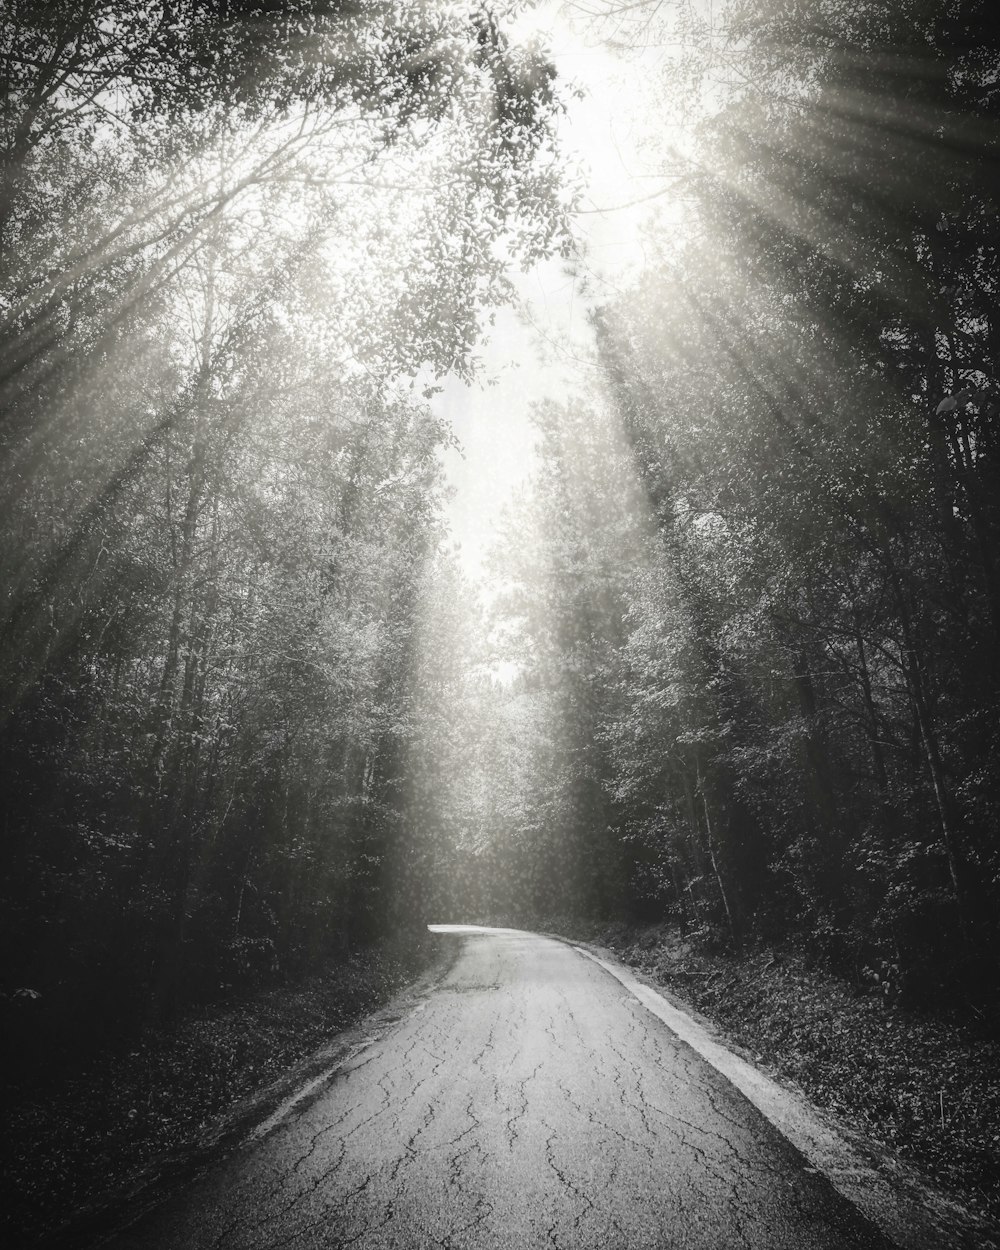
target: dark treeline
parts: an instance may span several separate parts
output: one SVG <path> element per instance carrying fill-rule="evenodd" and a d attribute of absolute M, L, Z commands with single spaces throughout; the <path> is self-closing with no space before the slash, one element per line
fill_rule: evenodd
<path fill-rule="evenodd" d="M 542 466 L 521 518 L 545 535 L 533 552 L 516 551 L 513 586 L 493 628 L 524 671 L 500 702 L 549 700 L 560 732 L 540 739 L 535 802 L 520 829 L 509 820 L 489 838 L 526 864 L 546 838 L 537 910 L 675 918 L 688 929 L 732 943 L 790 940 L 905 1001 L 995 1001 L 1000 905 L 1000 457 L 997 378 L 1000 215 L 995 183 L 1000 132 L 999 47 L 990 4 L 903 0 L 891 5 L 744 0 L 729 7 L 725 42 L 712 48 L 726 72 L 682 187 L 692 206 L 684 228 L 635 284 L 594 318 L 606 400 L 540 412 Z M 649 506 L 645 516 L 627 500 L 630 472 Z"/>
<path fill-rule="evenodd" d="M 441 450 L 452 436 L 429 411 L 425 379 L 467 369 L 483 311 L 503 299 L 506 263 L 551 250 L 561 231 L 551 139 L 551 71 L 534 52 L 511 46 L 488 12 L 418 2 L 241 4 L 11 1 L 0 15 L 0 359 L 0 537 L 3 565 L 0 785 L 6 865 L 1 902 L 5 1001 L 27 1041 L 169 1019 L 181 1005 L 278 975 L 294 975 L 415 919 L 403 872 L 389 869 L 404 828 L 404 761 L 420 689 L 412 652 L 441 534 Z"/>

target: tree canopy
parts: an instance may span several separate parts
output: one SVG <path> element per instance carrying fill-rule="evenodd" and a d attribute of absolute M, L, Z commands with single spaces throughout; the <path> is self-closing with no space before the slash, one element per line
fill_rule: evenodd
<path fill-rule="evenodd" d="M 40 1008 L 55 1026 L 77 1017 L 114 1027 L 262 977 L 288 974 L 411 919 L 389 864 L 404 825 L 404 760 L 414 732 L 414 643 L 427 564 L 443 537 L 441 450 L 453 436 L 427 404 L 438 376 L 471 371 L 482 323 L 509 294 L 508 267 L 564 245 L 566 205 L 552 129 L 560 105 L 543 55 L 507 38 L 504 12 L 425 3 L 38 4 L 17 0 L 0 17 L 4 107 L 0 125 L 0 274 L 3 689 L 0 740 L 8 859 L 3 920 L 16 985 L 41 986 Z"/>
<path fill-rule="evenodd" d="M 564 916 L 664 918 L 717 943 L 791 942 L 893 998 L 985 1002 L 996 985 L 1000 662 L 998 302 L 998 42 L 987 1 L 733 0 L 715 15 L 685 5 L 588 3 L 586 16 L 616 43 L 680 45 L 662 64 L 662 116 L 686 118 L 683 145 L 665 128 L 648 146 L 672 203 L 644 226 L 645 263 L 590 298 L 588 368 L 534 409 L 534 473 L 510 505 L 483 587 L 448 540 L 444 451 L 456 441 L 437 398 L 446 378 L 473 379 L 495 311 L 517 297 L 516 270 L 559 256 L 579 273 L 590 262 L 572 229 L 575 190 L 559 127 L 571 91 L 538 41 L 513 35 L 525 5 L 392 0 L 285 3 L 11 3 L 0 16 L 0 533 L 2 540 L 0 755 L 8 862 L 2 910 L 13 985 L 36 986 L 53 1037 L 81 1010 L 107 1027 L 168 1018 L 185 1003 L 305 970 L 354 946 L 442 915 L 536 923 Z"/>

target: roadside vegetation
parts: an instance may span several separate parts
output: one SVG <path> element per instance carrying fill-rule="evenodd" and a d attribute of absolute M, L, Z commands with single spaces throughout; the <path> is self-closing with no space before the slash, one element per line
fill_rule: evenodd
<path fill-rule="evenodd" d="M 5 1083 L 5 1127 L 8 1143 L 0 1232 L 6 1245 L 26 1245 L 66 1227 L 68 1244 L 105 1207 L 130 1191 L 185 1172 L 208 1149 L 256 1125 L 267 1111 L 266 1090 L 291 1074 L 301 1083 L 315 1073 L 299 1066 L 334 1041 L 356 1021 L 379 1008 L 441 958 L 441 946 L 426 934 L 356 952 L 298 983 L 242 995 L 183 1013 L 170 1029 L 146 1029 L 116 1045 L 89 1052 L 68 1046 L 28 1083 L 8 1068 Z"/>
<path fill-rule="evenodd" d="M 665 925 L 581 925 L 553 919 L 552 930 L 603 947 L 665 988 L 675 1001 L 703 1015 L 723 1039 L 764 1070 L 798 1087 L 816 1106 L 833 1112 L 836 1120 L 908 1163 L 941 1194 L 953 1197 L 983 1217 L 1000 1242 L 1000 1041 L 978 1012 L 910 1010 L 891 998 L 886 985 L 851 982 L 798 951 L 759 946 L 736 954 Z"/>
<path fill-rule="evenodd" d="M 35 1032 L 21 1054 L 40 1063 L 69 1036 L 109 1041 L 224 995 L 313 974 L 378 938 L 407 932 L 420 908 L 419 853 L 408 818 L 407 753 L 437 728 L 413 717 L 421 695 L 414 640 L 436 645 L 421 605 L 436 589 L 435 555 L 446 543 L 442 454 L 454 436 L 429 405 L 442 376 L 468 376 L 484 320 L 510 295 L 507 268 L 563 246 L 567 204 L 552 143 L 552 73 L 537 49 L 513 44 L 490 12 L 420 0 L 130 3 L 18 0 L 0 10 L 0 805 L 3 809 L 1 1027 Z"/>

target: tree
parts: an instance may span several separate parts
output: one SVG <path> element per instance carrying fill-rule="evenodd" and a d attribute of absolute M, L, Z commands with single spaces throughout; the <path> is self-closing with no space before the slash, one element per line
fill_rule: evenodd
<path fill-rule="evenodd" d="M 297 974 L 406 920 L 395 866 L 405 860 L 404 764 L 412 735 L 413 621 L 426 567 L 441 540 L 441 448 L 451 436 L 426 405 L 435 376 L 471 370 L 481 320 L 507 290 L 506 265 L 561 246 L 565 224 L 551 129 L 558 108 L 548 67 L 535 49 L 511 46 L 499 16 L 425 3 L 220 5 L 185 3 L 143 9 L 111 3 L 7 6 L 0 56 L 7 89 L 0 140 L 0 329 L 5 365 L 0 453 L 4 587 L 1 745 L 10 870 L 3 925 L 22 953 L 7 975 L 40 990 L 54 1027 L 73 1019 L 94 1029 L 170 1017 L 188 1001 L 271 976 Z"/>
<path fill-rule="evenodd" d="M 739 894 L 749 894 L 756 925 L 797 926 L 814 945 L 853 968 L 881 957 L 896 963 L 911 986 L 970 985 L 997 947 L 993 908 L 981 883 L 996 846 L 982 815 L 993 808 L 992 717 L 997 701 L 992 510 L 995 345 L 992 316 L 996 231 L 981 171 L 994 151 L 996 102 L 984 67 L 996 57 L 984 6 L 916 2 L 900 6 L 764 4 L 746 0 L 726 13 L 728 79 L 704 123 L 687 183 L 693 214 L 684 237 L 625 299 L 602 311 L 596 324 L 606 371 L 658 520 L 668 585 L 685 603 L 683 639 L 696 638 L 701 656 L 684 664 L 696 701 L 663 734 L 677 743 L 710 730 L 716 771 L 725 770 L 723 809 L 735 799 L 752 814 L 742 835 L 721 839 Z M 648 700 L 660 686 L 654 670 L 634 694 Z M 663 626 L 660 646 L 676 636 L 677 625 Z"/>

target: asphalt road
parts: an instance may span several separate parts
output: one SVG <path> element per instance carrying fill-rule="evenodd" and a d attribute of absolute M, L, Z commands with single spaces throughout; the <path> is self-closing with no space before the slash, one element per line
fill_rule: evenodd
<path fill-rule="evenodd" d="M 560 942 L 509 929 L 442 937 L 463 946 L 448 975 L 389 1030 L 349 1058 L 317 1094 L 285 1114 L 261 1138 L 237 1151 L 107 1243 L 122 1250 L 262 1250 L 353 1247 L 407 1250 L 541 1247 L 680 1250 L 842 1250 L 889 1245 L 737 1091 L 603 969 Z"/>

